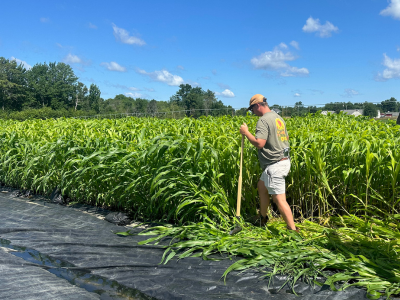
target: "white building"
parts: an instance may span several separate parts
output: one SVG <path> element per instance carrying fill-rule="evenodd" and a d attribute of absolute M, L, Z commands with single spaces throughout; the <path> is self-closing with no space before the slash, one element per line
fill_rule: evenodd
<path fill-rule="evenodd" d="M 334 114 L 336 112 L 334 111 L 322 111 L 321 114 L 324 115 L 328 115 L 328 113 Z"/>
<path fill-rule="evenodd" d="M 341 112 L 345 113 L 345 114 L 357 116 L 363 115 L 363 111 L 365 110 L 362 109 L 356 109 L 352 110 L 341 110 Z"/>
<path fill-rule="evenodd" d="M 399 112 L 386 112 L 384 115 L 388 117 L 398 117 L 399 116 Z"/>

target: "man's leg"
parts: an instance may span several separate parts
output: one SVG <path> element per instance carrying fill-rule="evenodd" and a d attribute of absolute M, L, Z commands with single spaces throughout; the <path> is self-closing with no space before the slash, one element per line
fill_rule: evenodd
<path fill-rule="evenodd" d="M 265 218 L 269 209 L 270 204 L 270 200 L 267 188 L 266 187 L 264 181 L 260 180 L 258 182 L 258 190 L 260 201 L 260 212 L 261 216 Z"/>
<path fill-rule="evenodd" d="M 296 230 L 296 226 L 295 226 L 293 217 L 291 209 L 286 200 L 286 194 L 279 194 L 277 195 L 272 195 L 273 200 L 277 206 L 280 213 L 287 225 L 289 229 L 294 230 Z M 261 200 L 261 195 L 260 197 L 260 202 Z"/>

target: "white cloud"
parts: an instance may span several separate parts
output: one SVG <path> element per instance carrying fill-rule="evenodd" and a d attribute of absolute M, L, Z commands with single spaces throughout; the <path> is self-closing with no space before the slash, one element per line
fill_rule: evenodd
<path fill-rule="evenodd" d="M 280 75 L 285 77 L 294 76 L 307 76 L 309 73 L 308 69 L 304 68 L 300 68 L 294 67 L 289 65 L 286 61 L 292 61 L 297 58 L 290 52 L 284 52 L 276 47 L 272 51 L 268 51 L 258 56 L 251 59 L 251 62 L 256 69 L 272 70 L 280 72 Z"/>
<path fill-rule="evenodd" d="M 299 43 L 295 41 L 291 41 L 293 42 L 290 42 L 290 45 L 296 49 L 299 50 Z"/>
<path fill-rule="evenodd" d="M 155 89 L 151 88 L 146 88 L 144 89 L 150 92 L 155 92 Z"/>
<path fill-rule="evenodd" d="M 384 53 L 384 60 L 382 64 L 387 68 L 383 70 L 383 72 L 378 74 L 378 81 L 383 81 L 394 78 L 400 78 L 400 58 L 398 59 L 392 59 L 385 54 L 387 53 Z"/>
<path fill-rule="evenodd" d="M 22 60 L 16 58 L 12 56 L 11 56 L 10 60 L 13 61 L 17 61 L 15 62 L 19 65 L 22 64 L 24 68 L 28 70 L 32 68 L 33 67 L 26 62 Z"/>
<path fill-rule="evenodd" d="M 301 97 L 301 94 L 300 93 L 296 93 L 292 96 L 297 97 Z"/>
<path fill-rule="evenodd" d="M 340 96 L 343 96 L 341 97 L 348 98 L 352 98 L 353 96 L 357 96 L 361 94 L 358 91 L 348 88 L 347 89 L 346 88 L 344 92 L 346 92 Z"/>
<path fill-rule="evenodd" d="M 386 16 L 390 16 L 396 19 L 399 19 L 400 21 L 400 0 L 390 0 L 390 2 L 389 6 L 380 12 L 380 15 Z"/>
<path fill-rule="evenodd" d="M 235 97 L 234 93 L 230 90 L 229 89 L 225 89 L 224 91 L 220 93 L 221 92 L 216 92 L 214 93 L 218 96 L 226 97 L 227 98 L 231 98 Z"/>
<path fill-rule="evenodd" d="M 124 94 L 128 97 L 134 98 L 138 98 L 142 97 L 142 94 L 140 93 L 135 92 L 133 93 L 129 92 Z"/>
<path fill-rule="evenodd" d="M 176 67 L 181 70 L 185 70 L 183 66 L 179 65 Z"/>
<path fill-rule="evenodd" d="M 88 26 L 89 28 L 93 29 L 97 29 L 97 26 L 90 22 L 89 21 Z"/>
<path fill-rule="evenodd" d="M 42 17 L 41 19 L 40 17 L 40 22 L 45 23 L 49 23 L 50 21 L 50 19 L 48 18 Z"/>
<path fill-rule="evenodd" d="M 68 54 L 63 60 L 64 63 L 71 64 L 81 64 L 82 62 L 82 61 L 78 56 L 70 54 Z"/>
<path fill-rule="evenodd" d="M 113 71 L 122 72 L 126 72 L 126 68 L 122 66 L 115 62 L 109 62 L 111 63 L 104 62 L 99 65 L 105 66 L 108 70 Z"/>
<path fill-rule="evenodd" d="M 287 49 L 289 47 L 284 43 L 282 42 L 277 46 L 283 49 Z"/>
<path fill-rule="evenodd" d="M 128 31 L 122 28 L 117 27 L 114 23 L 112 23 L 114 38 L 115 36 L 116 40 L 126 44 L 131 44 L 129 45 L 135 44 L 141 46 L 146 44 L 143 40 L 137 37 L 131 36 L 130 36 Z"/>
<path fill-rule="evenodd" d="M 337 32 L 338 28 L 328 21 L 323 25 L 321 25 L 319 19 L 314 19 L 311 17 L 309 17 L 306 22 L 302 29 L 305 32 L 317 32 L 317 35 L 321 37 L 330 37 L 332 32 Z"/>
<path fill-rule="evenodd" d="M 134 91 L 140 91 L 140 89 L 135 87 L 130 87 L 127 89 Z"/>
<path fill-rule="evenodd" d="M 139 69 L 136 71 L 140 74 L 150 77 L 152 80 L 165 83 L 171 86 L 179 86 L 179 85 L 184 83 L 184 82 L 183 78 L 177 75 L 174 75 L 170 73 L 166 70 L 165 69 L 163 70 L 151 72 L 147 72 L 144 70 Z"/>

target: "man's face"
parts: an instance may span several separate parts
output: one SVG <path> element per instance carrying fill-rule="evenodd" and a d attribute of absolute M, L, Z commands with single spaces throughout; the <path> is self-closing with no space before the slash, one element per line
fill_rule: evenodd
<path fill-rule="evenodd" d="M 260 105 L 259 103 L 255 103 L 257 104 L 253 104 L 250 108 L 250 111 L 254 114 L 258 116 L 262 116 L 263 114 L 259 111 Z"/>

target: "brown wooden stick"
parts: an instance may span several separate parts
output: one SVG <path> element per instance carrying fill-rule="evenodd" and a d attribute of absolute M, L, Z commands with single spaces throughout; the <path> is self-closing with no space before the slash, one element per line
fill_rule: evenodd
<path fill-rule="evenodd" d="M 238 183 L 237 205 L 236 216 L 238 219 L 240 216 L 241 205 L 242 189 L 242 175 L 243 161 L 244 143 L 244 135 L 242 135 L 241 145 L 240 162 L 240 169 Z"/>

